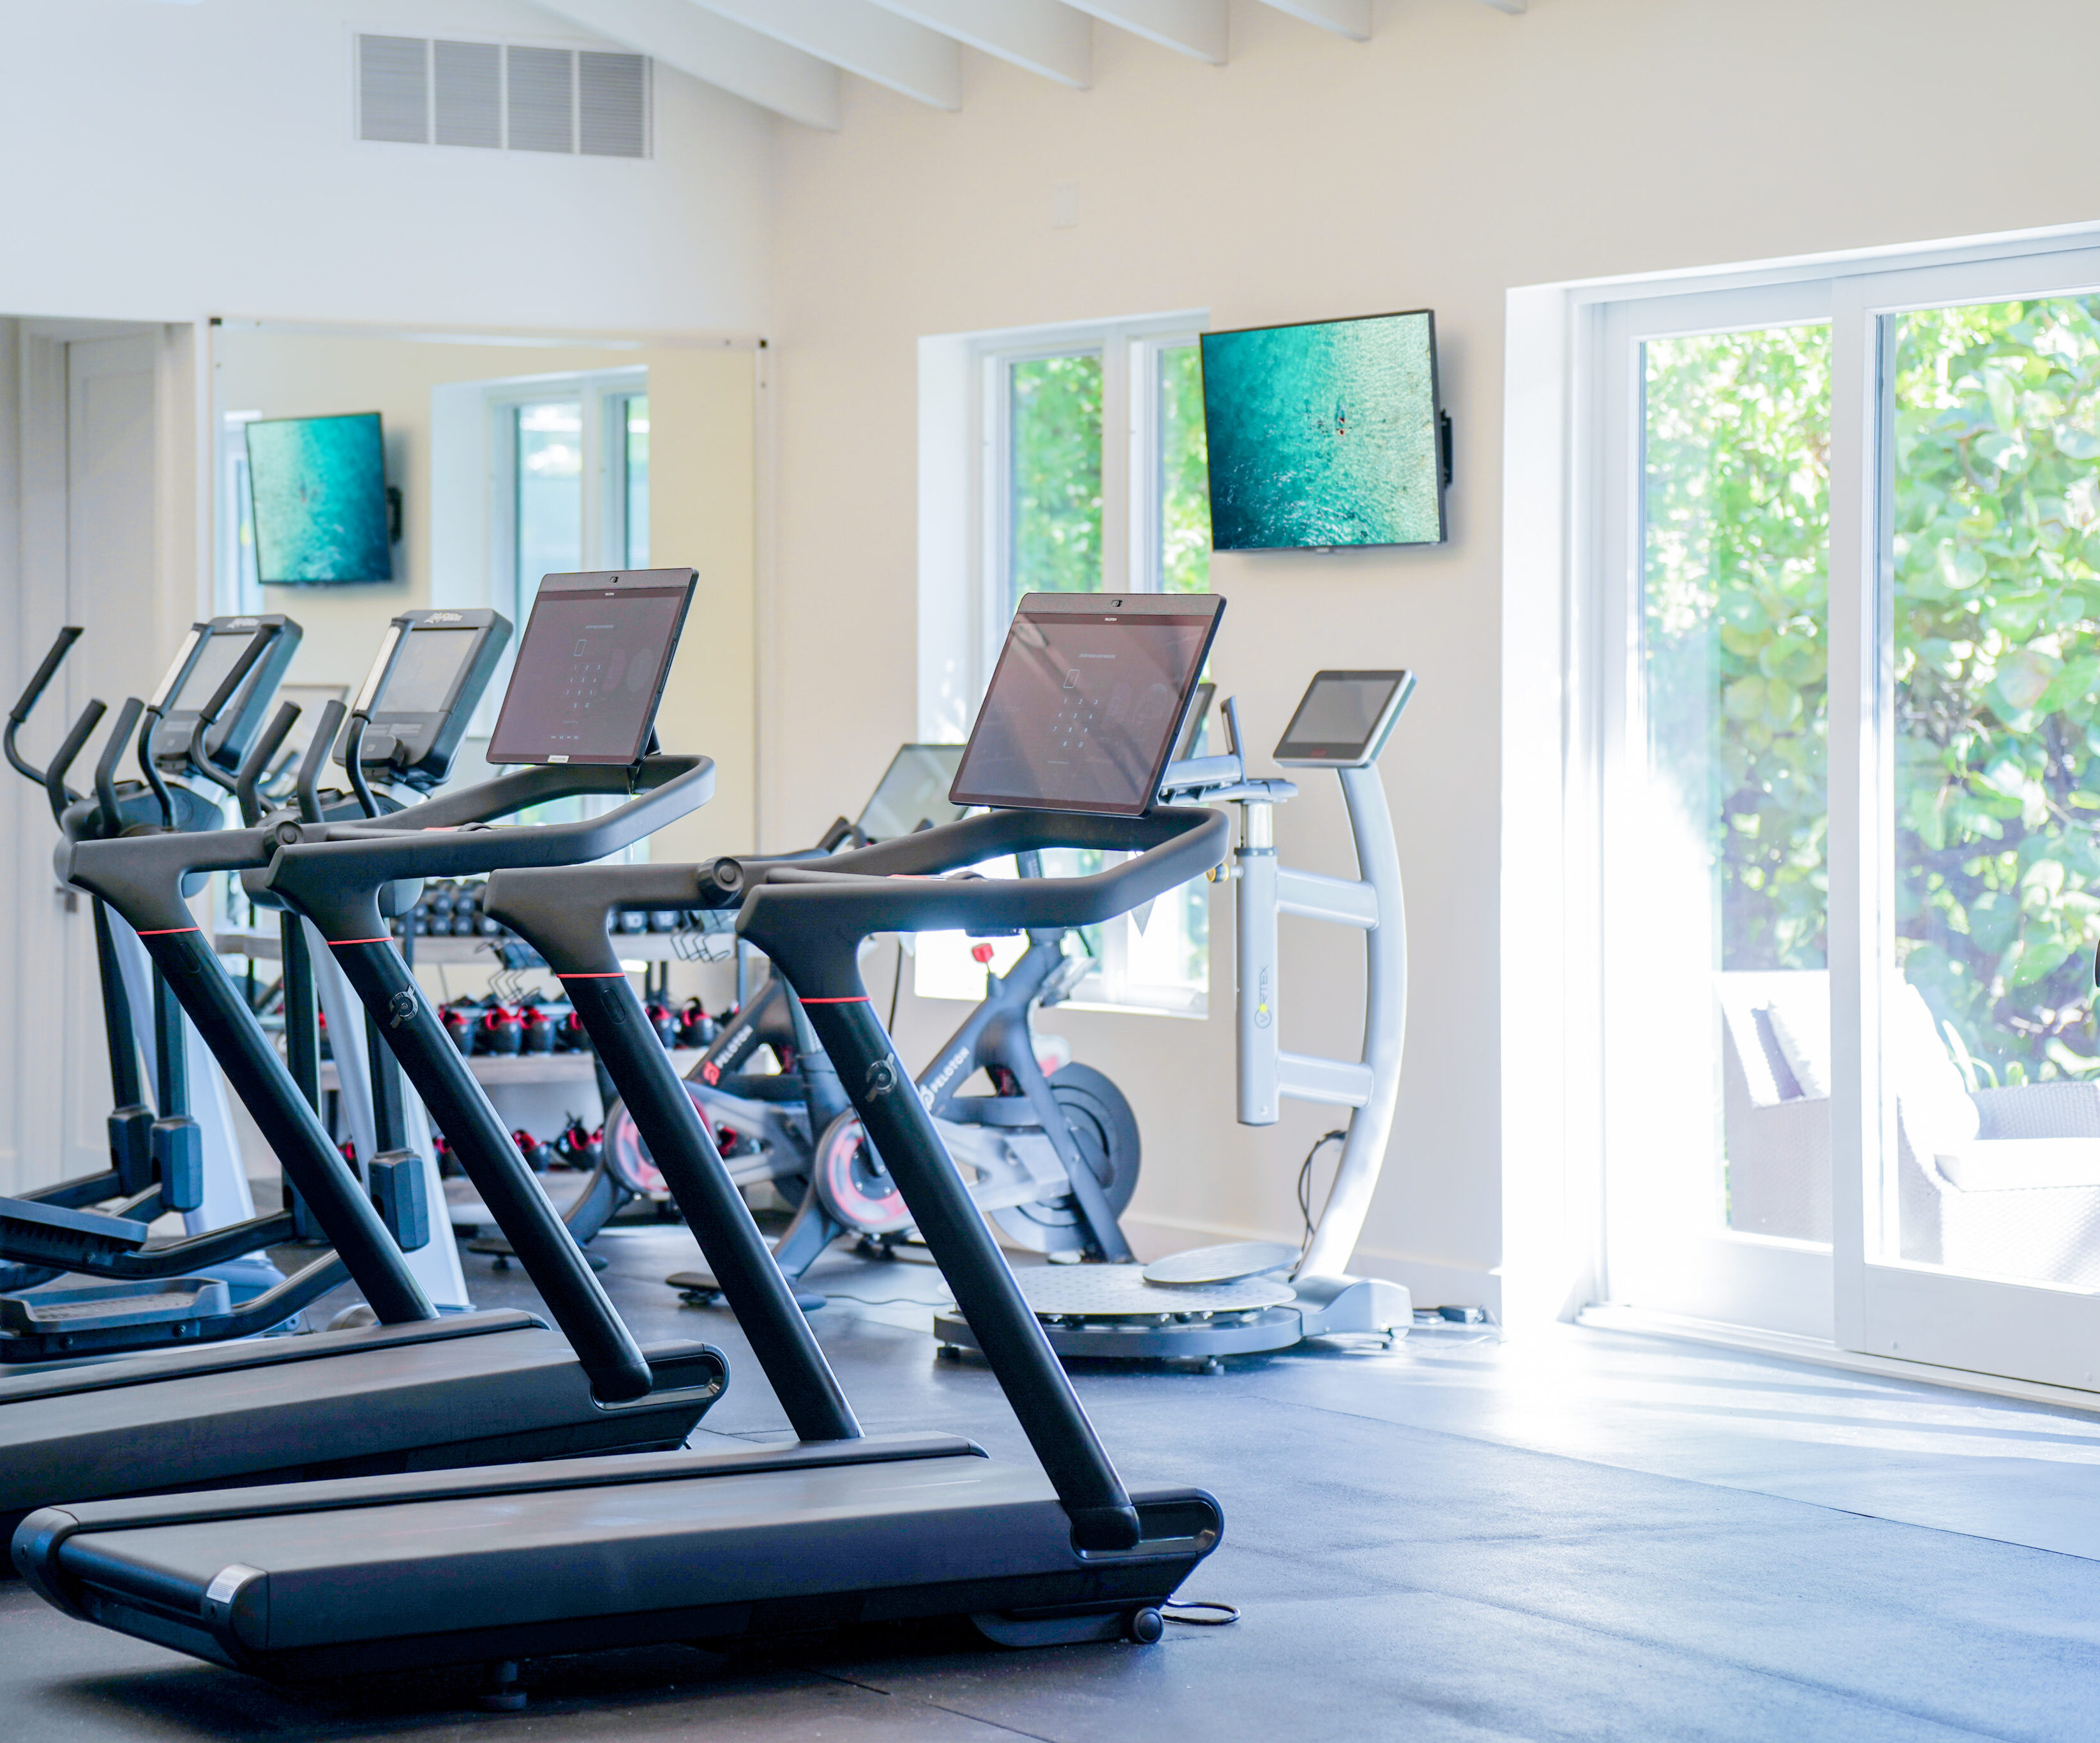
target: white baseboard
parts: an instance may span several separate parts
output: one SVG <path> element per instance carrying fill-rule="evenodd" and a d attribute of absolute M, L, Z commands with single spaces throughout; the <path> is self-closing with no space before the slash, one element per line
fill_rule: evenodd
<path fill-rule="evenodd" d="M 1458 1266 L 1415 1255 L 1360 1245 L 1349 1263 L 1351 1274 L 1386 1279 L 1408 1287 L 1418 1308 L 1466 1305 L 1483 1307 L 1497 1322 L 1502 1319 L 1502 1291 L 1500 1274 L 1491 1269 Z M 1292 1234 L 1160 1217 L 1143 1217 L 1126 1214 L 1120 1222 L 1138 1260 L 1147 1262 L 1187 1248 L 1232 1242 L 1291 1240 Z"/>
<path fill-rule="evenodd" d="M 1735 1326 L 1608 1304 L 1595 1304 L 1582 1310 L 1576 1322 L 1586 1327 L 1669 1338 L 1814 1364 L 1855 1373 L 2092 1412 L 2100 1412 L 2100 1392 L 1974 1372 L 1845 1349 L 1828 1340 Z"/>

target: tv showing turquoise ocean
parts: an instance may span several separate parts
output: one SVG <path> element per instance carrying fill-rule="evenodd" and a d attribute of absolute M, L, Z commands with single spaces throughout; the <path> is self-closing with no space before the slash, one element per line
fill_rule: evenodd
<path fill-rule="evenodd" d="M 381 415 L 372 413 L 315 417 L 256 420 L 245 426 L 258 580 L 264 585 L 390 581 L 393 574 Z"/>
<path fill-rule="evenodd" d="M 1201 335 L 1213 549 L 1220 550 L 1440 543 L 1445 537 L 1433 316 L 1427 311 Z"/>

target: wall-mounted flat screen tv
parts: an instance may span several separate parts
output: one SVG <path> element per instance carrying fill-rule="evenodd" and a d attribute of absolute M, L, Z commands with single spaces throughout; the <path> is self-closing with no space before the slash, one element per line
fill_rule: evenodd
<path fill-rule="evenodd" d="M 1432 544 L 1445 541 L 1445 460 L 1432 313 L 1424 311 L 1202 334 L 1201 339 L 1213 548 L 1220 550 Z"/>
<path fill-rule="evenodd" d="M 267 585 L 383 582 L 393 580 L 390 516 L 380 414 L 368 413 L 313 417 L 258 419 L 245 425 L 258 581 Z"/>

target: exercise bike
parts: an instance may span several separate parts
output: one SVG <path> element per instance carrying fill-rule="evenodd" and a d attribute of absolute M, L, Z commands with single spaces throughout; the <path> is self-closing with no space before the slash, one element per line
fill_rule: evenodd
<path fill-rule="evenodd" d="M 986 994 L 917 1079 L 915 1087 L 977 1202 L 1015 1244 L 1057 1261 L 1130 1262 L 1131 1252 L 1118 1221 L 1139 1180 L 1141 1147 L 1136 1119 L 1121 1090 L 1101 1071 L 1076 1062 L 1047 1072 L 1031 1026 L 1034 1010 L 1061 1003 L 1088 968 L 1087 957 L 1066 954 L 1065 929 L 1029 931 L 1027 951 L 1004 975 L 991 977 Z M 761 1040 L 788 1052 L 778 1077 L 707 1074 L 712 1058 L 704 1057 L 686 1088 L 739 1187 L 765 1181 L 801 1193 L 799 1207 L 774 1251 L 781 1270 L 797 1280 L 833 1242 L 852 1236 L 867 1255 L 888 1256 L 912 1225 L 902 1195 L 851 1108 L 795 994 L 776 976 L 717 1043 L 732 1058 L 755 1051 Z M 690 1302 L 705 1304 L 719 1293 L 711 1276 L 684 1271 L 666 1279 Z M 641 1159 L 641 1141 L 625 1117 L 607 1123 L 606 1144 Z M 980 1070 L 991 1080 L 991 1094 L 964 1094 L 961 1089 Z M 1020 876 L 1041 876 L 1034 855 L 1022 854 Z"/>

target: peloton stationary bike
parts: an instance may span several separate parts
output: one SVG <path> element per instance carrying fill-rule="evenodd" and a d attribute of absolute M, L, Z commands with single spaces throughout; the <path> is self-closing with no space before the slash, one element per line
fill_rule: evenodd
<path fill-rule="evenodd" d="M 1386 1280 L 1346 1275 L 1382 1167 L 1395 1114 L 1405 1020 L 1406 962 L 1404 899 L 1390 813 L 1375 763 L 1415 686 L 1410 671 L 1321 671 L 1312 680 L 1273 755 L 1283 767 L 1334 770 L 1349 816 L 1360 876 L 1344 880 L 1280 866 L 1274 845 L 1273 807 L 1297 794 L 1293 781 L 1246 777 L 1235 706 L 1226 704 L 1227 753 L 1169 766 L 1161 795 L 1167 804 L 1237 805 L 1242 818 L 1231 873 L 1236 902 L 1238 1116 L 1242 1125 L 1275 1124 L 1282 1097 L 1352 1109 L 1335 1181 L 1302 1248 L 1277 1242 L 1238 1242 L 1180 1253 L 1152 1264 L 1027 1269 L 1018 1278 L 1052 1346 L 1061 1356 L 1174 1361 L 1215 1369 L 1219 1357 L 1284 1349 L 1308 1338 L 1337 1334 L 1403 1335 L 1413 1324 L 1410 1292 Z M 1343 1061 L 1285 1052 L 1279 1046 L 1278 916 L 1286 913 L 1361 929 L 1366 944 L 1366 1008 L 1361 1057 Z M 981 1347 L 964 1313 L 945 1313 L 935 1322 L 944 1352 Z"/>

